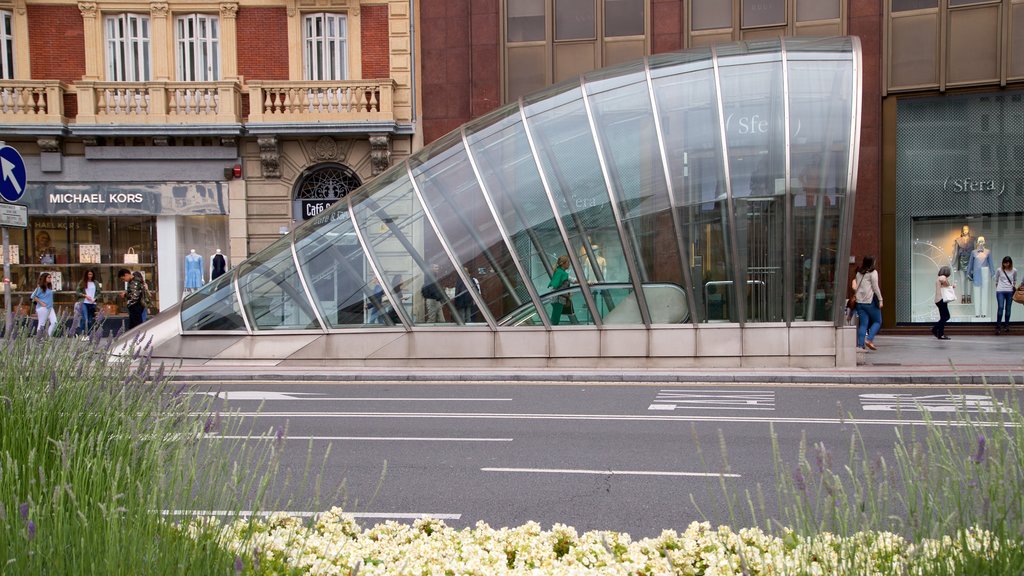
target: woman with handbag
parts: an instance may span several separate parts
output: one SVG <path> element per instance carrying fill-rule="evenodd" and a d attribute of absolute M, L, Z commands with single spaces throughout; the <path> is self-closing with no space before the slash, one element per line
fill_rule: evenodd
<path fill-rule="evenodd" d="M 1009 329 L 1009 323 L 1013 298 L 1017 283 L 1017 272 L 1013 265 L 1012 257 L 1005 256 L 1002 260 L 1000 269 L 996 276 L 996 295 L 997 303 L 996 326 L 996 334 L 1004 333 L 1008 333 Z M 1002 327 L 1000 327 L 1000 320 L 1002 320 Z"/>
<path fill-rule="evenodd" d="M 556 262 L 556 267 L 553 273 L 548 288 L 556 290 L 568 288 L 570 284 L 568 273 L 570 262 L 567 255 L 560 255 Z M 552 326 L 557 326 L 560 322 L 564 310 L 568 314 L 572 314 L 571 307 L 571 296 L 567 294 L 557 297 L 552 301 L 551 322 Z"/>
<path fill-rule="evenodd" d="M 865 256 L 857 273 L 852 287 L 856 290 L 857 311 L 859 319 L 857 330 L 857 348 L 862 349 L 867 348 L 873 350 L 877 349 L 873 342 L 881 326 L 881 308 L 883 303 L 874 256 Z"/>
<path fill-rule="evenodd" d="M 937 338 L 941 340 L 949 340 L 950 338 L 944 334 L 944 329 L 946 324 L 950 318 L 950 314 L 948 304 L 956 300 L 956 296 L 954 286 L 950 283 L 949 278 L 951 274 L 951 270 L 949 266 L 943 266 L 939 269 L 936 281 L 935 296 L 935 303 L 939 311 L 939 319 L 931 329 L 932 334 Z"/>
<path fill-rule="evenodd" d="M 54 309 L 54 292 L 50 273 L 44 272 L 39 277 L 37 286 L 30 296 L 32 302 L 36 304 L 36 309 L 38 325 L 36 329 L 40 331 L 47 325 L 47 335 L 52 336 L 55 330 L 57 322 L 57 318 Z"/>

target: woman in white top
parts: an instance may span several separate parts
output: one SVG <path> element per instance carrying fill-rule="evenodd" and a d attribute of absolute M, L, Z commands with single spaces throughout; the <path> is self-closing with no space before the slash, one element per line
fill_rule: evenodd
<path fill-rule="evenodd" d="M 883 303 L 874 256 L 865 256 L 853 282 L 853 287 L 856 291 L 856 308 L 859 318 L 857 333 L 857 347 L 861 349 L 866 348 L 873 350 L 877 349 L 873 342 L 881 326 L 881 308 Z"/>
<path fill-rule="evenodd" d="M 101 284 L 96 280 L 94 270 L 87 269 L 84 274 L 78 285 L 76 292 L 80 303 L 80 329 L 83 335 L 87 336 L 95 321 L 96 313 L 96 299 L 100 296 Z"/>
<path fill-rule="evenodd" d="M 1006 256 L 1002 260 L 1000 269 L 996 274 L 996 291 L 997 303 L 996 326 L 996 334 L 1004 333 L 1008 333 L 1012 302 L 1012 298 L 1017 285 L 1017 272 L 1013 265 L 1012 257 Z M 1002 319 L 1002 327 L 999 326 Z"/>
<path fill-rule="evenodd" d="M 943 266 L 939 269 L 936 283 L 934 301 L 939 311 L 939 319 L 936 324 L 932 327 L 931 331 L 939 340 L 949 340 L 950 338 L 944 334 L 944 329 L 946 324 L 950 318 L 950 314 L 947 301 L 943 299 L 942 289 L 951 286 L 949 279 L 951 274 L 951 270 L 949 266 Z"/>

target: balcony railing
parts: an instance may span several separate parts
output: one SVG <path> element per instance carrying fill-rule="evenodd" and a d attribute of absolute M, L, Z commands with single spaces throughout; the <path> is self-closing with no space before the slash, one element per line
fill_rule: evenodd
<path fill-rule="evenodd" d="M 253 81 L 247 83 L 250 99 L 249 123 L 325 122 L 394 121 L 393 98 L 395 83 L 392 79 L 344 81 Z"/>
<path fill-rule="evenodd" d="M 394 122 L 396 118 L 393 100 L 396 83 L 391 79 L 342 81 L 252 81 L 243 85 L 236 81 L 200 82 L 118 82 L 81 80 L 70 86 L 60 81 L 0 80 L 0 125 L 31 125 L 46 124 L 74 126 L 79 125 L 164 125 L 181 126 L 206 124 Z M 247 118 L 242 115 L 242 90 L 248 90 L 249 113 Z M 73 107 L 77 100 L 77 116 L 72 109 L 72 119 L 65 118 L 65 97 L 70 98 L 68 105 Z"/>
<path fill-rule="evenodd" d="M 63 99 L 68 87 L 65 83 L 55 80 L 36 81 L 28 80 L 0 80 L 0 124 L 50 124 L 59 125 L 65 123 Z"/>
<path fill-rule="evenodd" d="M 80 81 L 75 83 L 78 99 L 78 114 L 74 122 L 81 124 L 237 124 L 241 122 L 241 87 L 236 81 L 202 82 L 141 82 Z"/>

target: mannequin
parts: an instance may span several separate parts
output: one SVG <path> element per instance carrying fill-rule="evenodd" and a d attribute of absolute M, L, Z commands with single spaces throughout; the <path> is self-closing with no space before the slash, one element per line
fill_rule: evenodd
<path fill-rule="evenodd" d="M 185 256 L 185 277 L 184 286 L 186 294 L 190 294 L 201 287 L 203 283 L 203 257 L 197 254 L 195 249 L 191 249 L 189 254 Z"/>
<path fill-rule="evenodd" d="M 221 249 L 217 248 L 214 255 L 211 258 L 211 266 L 210 279 L 211 281 L 225 274 L 226 270 L 226 260 L 222 253 Z"/>
<path fill-rule="evenodd" d="M 992 264 L 991 253 L 987 246 L 984 236 L 978 236 L 975 250 L 971 253 L 967 268 L 970 282 L 973 286 L 974 295 L 975 317 L 980 318 L 986 317 L 989 310 L 989 298 L 992 290 L 991 285 L 996 269 Z"/>
<path fill-rule="evenodd" d="M 964 225 L 961 230 L 961 234 L 954 242 L 952 265 L 953 270 L 956 274 L 955 285 L 962 288 L 961 299 L 961 303 L 971 303 L 972 299 L 972 295 L 971 284 L 966 281 L 969 274 L 969 262 L 971 255 L 975 248 L 975 240 L 971 233 L 968 225 Z"/>

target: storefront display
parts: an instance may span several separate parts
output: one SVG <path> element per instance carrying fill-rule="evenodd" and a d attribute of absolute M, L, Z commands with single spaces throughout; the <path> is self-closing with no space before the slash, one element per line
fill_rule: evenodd
<path fill-rule="evenodd" d="M 1024 262 L 1024 145 L 1024 91 L 904 99 L 898 103 L 896 198 L 896 319 L 898 323 L 933 323 L 939 316 L 934 302 L 936 277 L 941 266 L 950 266 L 957 298 L 949 303 L 950 323 L 994 323 L 996 313 L 995 276 L 1005 255 L 1017 262 Z"/>

